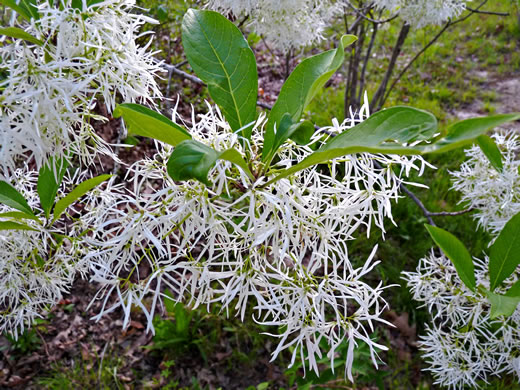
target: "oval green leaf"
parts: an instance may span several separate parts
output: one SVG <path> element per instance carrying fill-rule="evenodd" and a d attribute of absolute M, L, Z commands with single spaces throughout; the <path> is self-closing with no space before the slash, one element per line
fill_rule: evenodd
<path fill-rule="evenodd" d="M 455 267 L 459 276 L 463 282 L 470 290 L 475 291 L 476 283 L 474 272 L 474 265 L 471 256 L 463 244 L 452 234 L 440 228 L 426 224 L 425 226 L 435 243 L 440 247 L 447 257 L 451 260 Z"/>
<path fill-rule="evenodd" d="M 22 17 L 28 21 L 30 21 L 32 17 L 37 21 L 40 17 L 40 16 L 36 7 L 36 0 L 22 0 L 18 1 L 14 0 L 0 0 L 0 4 L 2 4 L 10 8 L 16 12 Z"/>
<path fill-rule="evenodd" d="M 89 179 L 81 183 L 77 186 L 69 193 L 64 197 L 57 202 L 54 209 L 53 217 L 53 221 L 57 220 L 66 209 L 72 204 L 98 185 L 112 177 L 112 175 L 102 175 Z"/>
<path fill-rule="evenodd" d="M 520 297 L 520 280 L 517 280 L 508 290 L 505 294 L 506 296 L 513 297 Z"/>
<path fill-rule="evenodd" d="M 498 172 L 502 172 L 503 168 L 502 158 L 502 154 L 500 150 L 492 138 L 486 135 L 482 135 L 477 138 L 477 142 L 480 148 L 484 154 L 488 159 L 490 163 Z"/>
<path fill-rule="evenodd" d="M 10 211 L 12 212 L 8 212 L 0 213 L 0 218 L 11 218 L 16 220 L 21 221 L 24 219 L 30 219 L 34 220 L 39 221 L 39 218 L 33 215 L 28 214 L 24 212 L 18 211 Z"/>
<path fill-rule="evenodd" d="M 282 118 L 288 112 L 295 124 L 299 121 L 306 107 L 335 72 L 340 68 L 344 61 L 345 57 L 345 48 L 349 45 L 356 41 L 357 37 L 350 35 L 345 35 L 341 38 L 337 48 L 305 59 L 293 71 L 283 85 L 277 100 L 270 113 L 265 132 L 264 139 L 263 161 L 266 161 L 272 149 L 275 142 L 275 135 L 274 131 L 275 125 L 280 126 Z"/>
<path fill-rule="evenodd" d="M 474 143 L 477 138 L 493 128 L 501 125 L 505 123 L 520 119 L 520 113 L 513 113 L 511 114 L 502 114 L 463 120 L 453 124 L 447 129 L 447 135 L 425 149 L 425 152 L 430 153 L 442 153 Z"/>
<path fill-rule="evenodd" d="M 348 154 L 367 152 L 372 153 L 399 154 L 403 155 L 418 154 L 422 152 L 422 146 L 410 147 L 403 144 L 421 140 L 425 140 L 431 138 L 437 130 L 437 120 L 431 113 L 410 107 L 397 106 L 378 112 L 356 126 L 336 136 L 312 154 L 299 163 L 288 169 L 271 180 L 268 184 L 273 183 L 298 171 L 320 163 L 323 163 Z"/>
<path fill-rule="evenodd" d="M 25 198 L 12 186 L 8 183 L 4 181 L 0 181 L 0 202 L 27 214 L 34 215 L 33 211 L 28 204 Z"/>
<path fill-rule="evenodd" d="M 175 146 L 184 140 L 191 139 L 191 135 L 183 128 L 159 113 L 139 104 L 129 103 L 124 103 L 115 108 L 113 115 L 116 118 L 122 117 L 127 125 L 129 132 L 135 135 L 153 138 L 171 145 Z"/>
<path fill-rule="evenodd" d="M 237 165 L 252 179 L 254 178 L 247 165 L 238 151 L 234 149 L 228 149 L 222 152 L 219 152 L 206 145 L 194 140 L 187 140 L 178 145 L 172 153 L 167 164 L 167 169 L 168 173 L 173 180 L 180 181 L 195 179 L 209 186 L 208 176 L 209 172 L 217 160 L 221 159 L 229 161 Z"/>
<path fill-rule="evenodd" d="M 493 293 L 489 291 L 486 291 L 486 295 L 491 305 L 490 318 L 493 319 L 499 316 L 504 316 L 508 317 L 512 315 L 520 302 L 520 296 L 507 296 Z"/>
<path fill-rule="evenodd" d="M 286 113 L 282 118 L 280 122 L 276 127 L 274 142 L 269 153 L 267 155 L 265 162 L 268 165 L 280 147 L 286 141 L 290 138 L 294 140 L 297 143 L 301 145 L 307 144 L 310 140 L 315 131 L 314 125 L 309 121 L 305 121 L 294 123 L 290 114 Z"/>
<path fill-rule="evenodd" d="M 44 42 L 38 39 L 30 34 L 19 28 L 15 27 L 0 27 L 0 34 L 3 35 L 13 38 L 20 39 L 24 40 L 37 45 L 42 46 L 44 45 Z"/>
<path fill-rule="evenodd" d="M 41 167 L 38 174 L 37 191 L 39 195 L 41 205 L 47 218 L 48 218 L 55 201 L 56 195 L 65 173 L 68 167 L 68 161 L 63 158 L 58 159 L 50 158 L 48 162 Z"/>
<path fill-rule="evenodd" d="M 247 126 L 256 120 L 256 107 L 258 88 L 258 78 L 255 57 L 246 40 L 238 28 L 223 16 L 216 12 L 190 9 L 185 15 L 182 24 L 182 40 L 186 56 L 195 73 L 208 85 L 210 95 L 220 108 L 226 119 L 234 131 L 240 131 L 247 138 L 251 138 L 252 126 Z"/>
<path fill-rule="evenodd" d="M 520 213 L 509 220 L 491 247 L 489 257 L 490 290 L 492 291 L 503 281 L 512 274 L 512 273 L 520 263 Z"/>
<path fill-rule="evenodd" d="M 7 221 L 0 221 L 0 230 L 26 230 L 35 231 L 37 230 L 25 224 L 15 222 Z"/>

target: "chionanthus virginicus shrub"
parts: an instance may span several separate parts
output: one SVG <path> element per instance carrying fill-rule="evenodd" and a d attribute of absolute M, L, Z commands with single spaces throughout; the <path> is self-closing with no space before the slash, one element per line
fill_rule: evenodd
<path fill-rule="evenodd" d="M 481 135 L 491 128 L 520 116 L 500 115 L 457 122 L 438 138 L 437 120 L 427 112 L 409 107 L 392 107 L 369 116 L 368 105 L 343 123 L 320 130 L 302 118 L 306 106 L 343 62 L 345 49 L 356 37 L 344 35 L 334 49 L 303 60 L 286 81 L 270 113 L 256 114 L 258 81 L 255 58 L 241 32 L 217 12 L 190 10 L 183 19 L 182 40 L 189 64 L 207 85 L 215 105 L 186 125 L 174 114 L 173 121 L 142 105 L 124 102 L 113 110 L 114 117 L 122 117 L 130 133 L 156 139 L 158 154 L 133 164 L 122 182 L 104 175 L 93 178 L 69 165 L 75 162 L 66 151 L 83 152 L 87 162 L 98 150 L 76 147 L 83 143 L 74 138 L 66 145 L 37 154 L 39 142 L 8 152 L 2 163 L 5 178 L 0 183 L 0 245 L 1 275 L 17 275 L 17 279 L 1 277 L 1 329 L 16 333 L 60 298 L 78 272 L 100 287 L 95 299 L 102 301 L 100 316 L 120 308 L 127 327 L 133 308 L 140 307 L 148 319 L 148 329 L 153 331 L 153 315 L 172 291 L 175 299 L 195 306 L 219 303 L 226 315 L 244 316 L 249 305 L 255 321 L 273 328 L 271 335 L 279 340 L 273 358 L 285 349 L 292 348 L 292 363 L 298 358 L 318 373 L 317 359 L 324 354 L 333 362 L 339 345 L 346 342 L 346 373 L 350 380 L 354 350 L 361 341 L 368 345 L 373 362 L 377 364 L 377 349 L 385 349 L 369 337 L 385 306 L 382 285 L 369 286 L 363 278 L 376 264 L 374 249 L 363 266 L 355 269 L 348 257 L 348 242 L 359 227 L 383 229 L 383 219 L 391 216 L 391 201 L 398 198 L 399 186 L 413 169 L 421 172 L 426 163 L 420 155 L 445 152 L 477 141 L 488 154 L 496 145 Z M 132 84 L 150 90 L 141 97 L 149 100 L 157 90 L 152 77 L 142 85 L 140 77 L 126 77 L 139 68 L 118 68 L 118 56 L 108 60 L 102 73 L 92 72 L 91 89 L 88 94 L 58 99 L 50 110 L 60 118 L 74 112 L 83 124 L 92 118 L 87 106 L 73 107 L 84 98 L 91 104 L 100 96 L 110 108 L 116 93 L 129 100 L 140 98 L 139 93 L 125 95 L 125 90 L 134 91 Z M 41 49 L 44 63 L 53 65 L 54 38 L 33 34 L 47 6 L 32 7 L 28 2 L 16 6 L 30 21 L 1 31 L 30 56 Z M 127 10 L 127 1 L 95 3 L 60 3 L 53 12 L 83 16 L 74 19 L 82 23 L 109 9 Z M 17 155 L 42 159 L 37 173 L 18 165 Z M 139 50 L 135 62 L 144 61 L 144 75 L 154 74 L 150 54 Z M 6 118 L 2 130 L 11 136 L 19 127 L 18 115 Z M 70 74 L 92 53 L 88 49 L 69 60 Z M 117 87 L 94 80 L 120 80 L 107 77 L 115 72 L 126 82 Z M 4 85 L 8 87 L 17 71 L 7 67 Z M 79 126 L 75 121 L 66 134 L 75 134 Z M 40 134 L 38 124 L 32 121 L 32 134 Z M 104 41 L 93 44 L 103 55 Z M 14 137 L 9 145 L 26 144 Z M 62 46 L 77 42 L 64 39 Z M 92 30 L 107 27 L 92 24 Z M 124 45 L 116 51 L 124 56 Z M 110 27 L 117 32 L 121 24 Z"/>
<path fill-rule="evenodd" d="M 420 261 L 416 271 L 403 273 L 415 299 L 425 305 L 432 316 L 432 321 L 426 328 L 426 335 L 422 337 L 421 348 L 437 383 L 453 388 L 478 387 L 481 382 L 504 373 L 513 373 L 520 379 L 520 311 L 517 306 L 520 301 L 520 274 L 517 269 L 520 262 L 520 216 L 518 204 L 520 193 L 520 173 L 518 169 L 520 162 L 515 155 L 519 148 L 518 137 L 513 132 L 493 134 L 493 138 L 498 148 L 494 166 L 485 157 L 481 150 L 475 146 L 466 151 L 467 161 L 463 163 L 459 171 L 451 173 L 454 180 L 453 188 L 462 192 L 462 201 L 477 210 L 474 216 L 482 226 L 495 235 L 487 253 L 473 260 L 462 244 L 451 234 L 438 228 L 429 227 L 433 239 L 442 249 L 445 254 L 439 254 L 434 251 Z"/>

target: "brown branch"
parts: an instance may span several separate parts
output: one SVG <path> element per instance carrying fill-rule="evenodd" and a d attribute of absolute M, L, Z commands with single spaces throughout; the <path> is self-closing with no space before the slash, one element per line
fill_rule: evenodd
<path fill-rule="evenodd" d="M 397 13 L 394 15 L 386 19 L 381 20 L 377 20 L 367 17 L 363 12 L 363 11 L 357 8 L 348 1 L 346 2 L 352 10 L 362 18 L 372 23 L 377 24 L 383 24 L 391 21 L 397 18 L 398 14 Z M 370 9 L 371 7 L 367 8 Z"/>
<path fill-rule="evenodd" d="M 448 22 L 435 36 L 432 40 L 421 49 L 408 63 L 401 71 L 398 75 L 394 80 L 391 85 L 382 99 L 380 106 L 382 107 L 388 98 L 391 92 L 397 83 L 406 72 L 417 59 L 431 46 L 437 41 L 440 37 L 452 24 L 452 22 Z"/>
<path fill-rule="evenodd" d="M 469 209 L 459 210 L 461 211 L 449 212 L 444 211 L 442 212 L 430 212 L 429 215 L 432 216 L 456 216 L 465 214 L 473 211 L 475 209 L 471 208 L 467 208 Z"/>
<path fill-rule="evenodd" d="M 175 66 L 170 64 L 162 63 L 161 65 L 168 73 L 168 80 L 171 81 L 171 75 L 173 75 L 190 80 L 192 82 L 199 85 L 206 85 L 202 80 L 195 76 L 183 71 L 179 69 Z M 272 106 L 267 103 L 262 102 L 258 101 L 257 106 L 270 110 L 272 109 Z"/>
<path fill-rule="evenodd" d="M 372 112 L 377 111 L 383 106 L 381 101 L 384 97 L 385 92 L 389 81 L 391 77 L 397 61 L 397 59 L 401 52 L 402 48 L 410 30 L 410 25 L 404 22 L 401 29 L 392 53 L 392 55 L 388 67 L 383 80 L 378 89 L 374 95 L 370 107 Z"/>
<path fill-rule="evenodd" d="M 511 13 L 503 12 L 487 11 L 483 11 L 478 9 L 474 9 L 467 6 L 465 8 L 473 13 L 483 14 L 488 15 L 505 16 L 509 16 L 510 14 Z"/>
<path fill-rule="evenodd" d="M 431 213 L 429 211 L 424 205 L 420 199 L 410 190 L 403 184 L 401 182 L 400 187 L 400 189 L 405 193 L 406 193 L 408 197 L 414 201 L 422 211 L 424 216 L 425 216 L 428 221 L 429 224 L 433 226 L 437 226 L 436 225 L 431 217 Z"/>
<path fill-rule="evenodd" d="M 467 7 L 465 8 L 470 12 L 466 15 L 454 21 L 448 21 L 440 31 L 415 55 L 401 71 L 392 83 L 390 87 L 386 92 L 380 105 L 381 108 L 388 98 L 391 92 L 397 83 L 406 72 L 411 66 L 427 49 L 433 45 L 448 28 L 459 23 L 464 21 L 476 13 L 503 16 L 508 16 L 510 13 L 490 12 L 486 11 L 482 11 L 479 9 L 486 4 L 488 0 L 483 0 L 475 9 Z"/>
<path fill-rule="evenodd" d="M 362 95 L 364 91 L 366 79 L 366 72 L 367 66 L 371 56 L 375 41 L 376 36 L 378 31 L 378 25 L 374 23 L 372 35 L 368 46 L 366 52 L 365 58 L 364 60 L 360 78 L 360 84 L 358 92 L 358 96 L 357 98 L 360 103 L 362 99 Z"/>

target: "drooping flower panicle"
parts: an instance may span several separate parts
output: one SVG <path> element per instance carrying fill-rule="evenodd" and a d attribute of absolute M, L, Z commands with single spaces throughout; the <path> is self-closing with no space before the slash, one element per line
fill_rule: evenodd
<path fill-rule="evenodd" d="M 86 163 L 92 162 L 99 153 L 116 158 L 107 141 L 97 134 L 92 121 L 106 119 L 93 113 L 94 107 L 101 102 L 111 114 L 119 95 L 125 101 L 138 101 L 151 103 L 153 98 L 161 97 L 155 78 L 160 68 L 154 61 L 148 44 L 142 47 L 136 43 L 142 24 L 154 21 L 143 15 L 131 13 L 136 3 L 132 0 L 109 0 L 79 9 L 73 6 L 71 0 L 64 0 L 59 8 L 50 1 L 42 2 L 38 7 L 40 18 L 19 26 L 44 43 L 40 46 L 20 39 L 14 39 L 12 43 L 0 46 L 0 65 L 9 76 L 0 81 L 2 93 L 0 100 L 0 171 L 14 170 L 18 159 L 34 158 L 38 166 L 42 165 L 49 156 L 74 155 Z"/>

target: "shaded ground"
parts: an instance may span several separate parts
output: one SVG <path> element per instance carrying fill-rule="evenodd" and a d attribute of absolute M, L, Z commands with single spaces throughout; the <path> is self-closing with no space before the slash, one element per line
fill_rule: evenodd
<path fill-rule="evenodd" d="M 520 111 L 520 70 L 506 75 L 494 75 L 487 71 L 475 71 L 469 74 L 469 78 L 476 79 L 480 88 L 487 91 L 493 91 L 496 97 L 492 103 L 486 103 L 481 100 L 476 100 L 469 104 L 464 106 L 453 112 L 454 116 L 460 119 L 465 119 L 478 116 L 487 115 L 491 113 L 511 113 Z M 520 131 L 520 121 L 515 121 L 503 126 L 505 127 Z"/>

